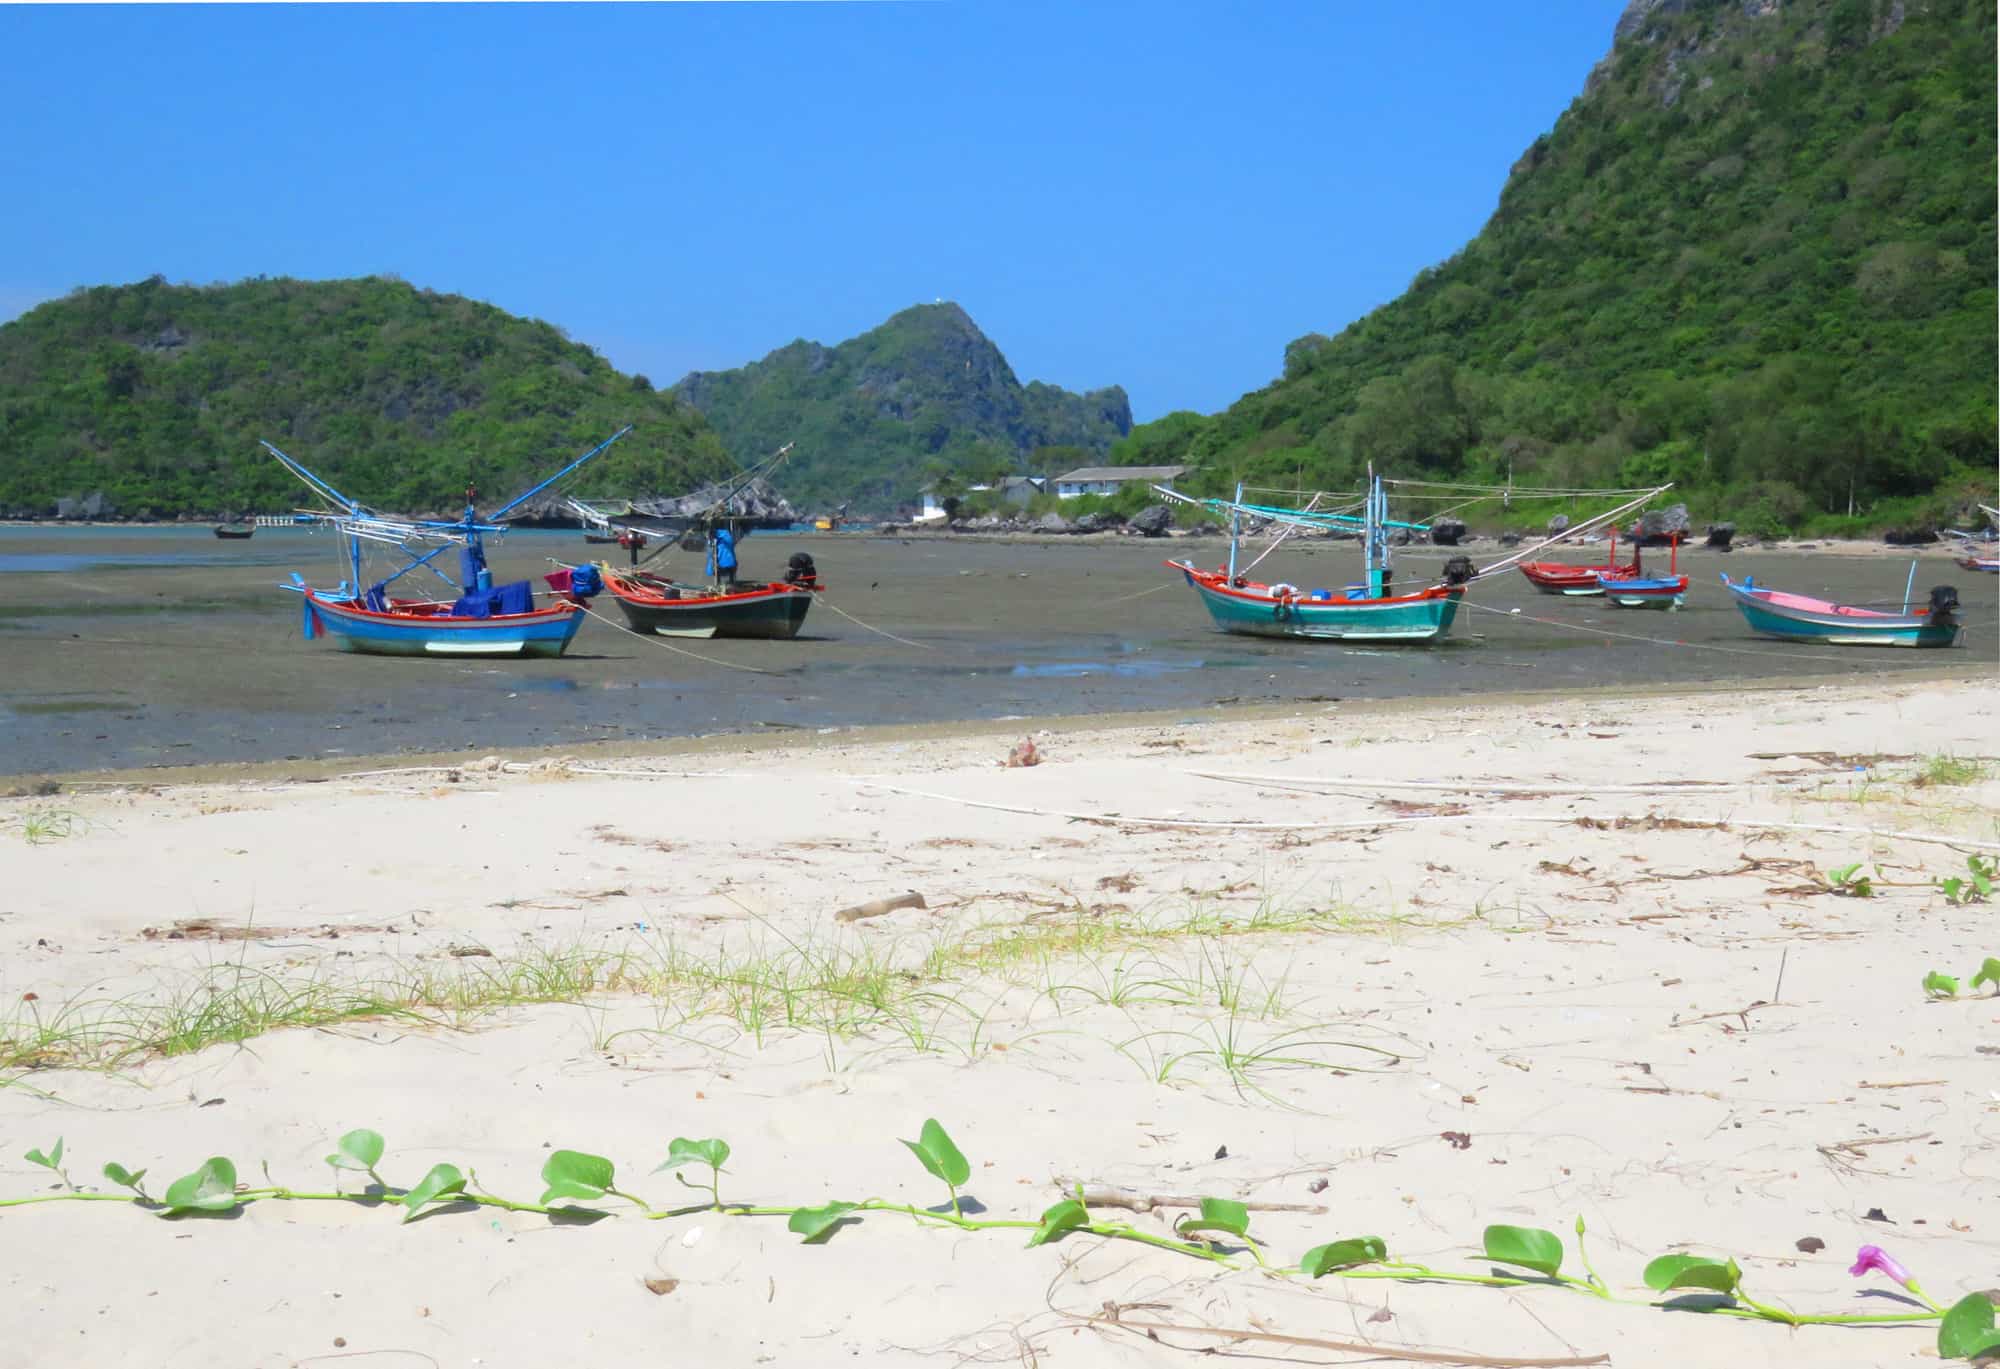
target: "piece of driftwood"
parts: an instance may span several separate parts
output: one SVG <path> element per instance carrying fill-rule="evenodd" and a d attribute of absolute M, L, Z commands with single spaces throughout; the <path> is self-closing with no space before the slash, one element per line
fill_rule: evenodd
<path fill-rule="evenodd" d="M 1149 1339 L 1158 1341 L 1160 1332 L 1205 1336 L 1367 1355 L 1371 1358 L 1421 1364 L 1472 1366 L 1476 1369 L 1564 1369 L 1571 1366 L 1595 1366 L 1611 1364 L 1609 1355 L 1561 1357 L 1496 1357 L 1467 1352 L 1438 1351 L 1370 1343 L 1297 1336 L 1235 1328 L 1131 1321 L 1115 1317 L 1085 1316 L 1078 1319 L 1088 1324 L 1145 1333 Z"/>
<path fill-rule="evenodd" d="M 910 908 L 923 909 L 928 907 L 924 898 L 920 893 L 912 892 L 906 894 L 876 900 L 840 910 L 834 915 L 837 922 L 846 923 L 878 916 L 901 909 Z"/>
<path fill-rule="evenodd" d="M 1071 1176 L 1055 1176 L 1051 1182 L 1068 1196 L 1075 1196 L 1079 1184 L 1084 1188 L 1083 1199 L 1085 1206 L 1119 1208 L 1135 1212 L 1150 1212 L 1157 1208 L 1176 1208 L 1199 1209 L 1202 1200 L 1199 1196 L 1152 1194 L 1123 1186 L 1092 1184 Z M 1258 1201 L 1242 1201 L 1242 1206 L 1251 1211 L 1276 1211 L 1325 1214 L 1329 1209 L 1317 1204 Z"/>

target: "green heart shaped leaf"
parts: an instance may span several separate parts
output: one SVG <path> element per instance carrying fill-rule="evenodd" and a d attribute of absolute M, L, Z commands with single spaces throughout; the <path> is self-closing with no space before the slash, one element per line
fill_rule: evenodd
<path fill-rule="evenodd" d="M 239 1204 L 235 1191 L 236 1172 L 232 1162 L 227 1157 L 211 1157 L 196 1171 L 171 1183 L 161 1199 L 167 1216 L 190 1211 L 228 1212 Z"/>
<path fill-rule="evenodd" d="M 1934 997 L 1955 997 L 1959 991 L 1960 985 L 1958 979 L 1938 971 L 1932 971 L 1925 976 L 1922 986 L 1927 995 Z"/>
<path fill-rule="evenodd" d="M 654 1172 L 679 1168 L 695 1163 L 702 1163 L 719 1172 L 731 1153 L 730 1145 L 720 1139 L 695 1140 L 677 1137 L 672 1140 L 668 1157 Z"/>
<path fill-rule="evenodd" d="M 971 1175 L 969 1163 L 953 1142 L 940 1123 L 933 1119 L 927 1119 L 921 1128 L 919 1141 L 903 1141 L 931 1175 L 955 1189 L 965 1184 Z"/>
<path fill-rule="evenodd" d="M 834 1201 L 815 1208 L 803 1208 L 795 1210 L 786 1224 L 789 1230 L 802 1236 L 804 1244 L 822 1243 L 831 1237 L 843 1218 L 857 1209 L 858 1203 Z"/>
<path fill-rule="evenodd" d="M 1962 1299 L 1946 1312 L 1940 1324 L 1937 1345 L 1939 1355 L 1945 1359 L 1968 1359 L 2000 1347 L 2000 1332 L 1996 1332 L 1994 1306 L 1983 1293 L 1973 1293 Z"/>
<path fill-rule="evenodd" d="M 1667 1255 L 1653 1260 L 1646 1267 L 1642 1278 L 1648 1287 L 1661 1292 L 1673 1289 L 1699 1289 L 1733 1295 L 1740 1281 L 1741 1270 L 1734 1260 L 1721 1261 L 1689 1255 Z"/>
<path fill-rule="evenodd" d="M 63 1139 L 59 1137 L 49 1154 L 45 1154 L 38 1148 L 32 1149 L 25 1153 L 23 1158 L 33 1164 L 52 1170 L 57 1170 L 61 1163 L 64 1147 Z"/>
<path fill-rule="evenodd" d="M 406 1209 L 404 1221 L 411 1220 L 425 1205 L 438 1200 L 463 1193 L 467 1180 L 457 1168 L 449 1164 L 440 1163 L 434 1166 L 417 1185 L 410 1189 L 400 1200 Z"/>
<path fill-rule="evenodd" d="M 1971 979 L 1971 987 L 1976 990 L 1983 984 L 1990 983 L 1995 986 L 1996 992 L 2000 992 L 2000 957 L 1987 957 L 1976 974 Z"/>
<path fill-rule="evenodd" d="M 1040 1223 L 1028 1241 L 1030 1248 L 1049 1242 L 1065 1232 L 1087 1225 L 1090 1219 L 1085 1205 L 1077 1199 L 1065 1199 L 1050 1207 L 1041 1215 Z"/>
<path fill-rule="evenodd" d="M 1246 1235 L 1249 1222 L 1248 1209 L 1241 1202 L 1205 1197 L 1200 1200 L 1199 1214 L 1193 1217 L 1185 1217 L 1176 1223 L 1176 1231 L 1184 1236 L 1202 1231 L 1218 1231 L 1239 1237 Z"/>
<path fill-rule="evenodd" d="M 141 1193 L 140 1183 L 146 1173 L 144 1169 L 134 1172 L 128 1170 L 116 1162 L 107 1162 L 103 1167 L 103 1175 L 113 1183 Z"/>
<path fill-rule="evenodd" d="M 1541 1229 L 1496 1224 L 1487 1227 L 1484 1234 L 1484 1250 L 1486 1258 L 1493 1262 L 1524 1267 L 1552 1277 L 1559 1271 L 1563 1256 L 1563 1244 L 1554 1233 Z"/>
<path fill-rule="evenodd" d="M 615 1182 L 615 1171 L 612 1162 L 604 1157 L 567 1150 L 557 1150 L 552 1153 L 542 1169 L 542 1177 L 547 1187 L 539 1202 L 545 1206 L 554 1200 L 564 1198 L 581 1201 L 592 1201 L 602 1198 Z"/>
<path fill-rule="evenodd" d="M 337 1169 L 372 1171 L 381 1159 L 385 1149 L 385 1142 L 381 1135 L 369 1129 L 357 1129 L 348 1132 L 338 1140 L 336 1153 L 326 1156 L 326 1162 Z"/>
<path fill-rule="evenodd" d="M 1307 1252 L 1300 1262 L 1300 1271 L 1315 1280 L 1334 1270 L 1387 1260 L 1386 1244 L 1381 1238 L 1370 1236 L 1343 1239 L 1318 1246 Z"/>

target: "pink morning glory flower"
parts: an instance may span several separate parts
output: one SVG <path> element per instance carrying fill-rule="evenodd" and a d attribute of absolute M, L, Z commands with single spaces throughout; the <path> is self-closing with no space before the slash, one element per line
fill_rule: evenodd
<path fill-rule="evenodd" d="M 1906 1288 L 1913 1282 L 1908 1270 L 1879 1247 L 1874 1245 L 1864 1245 L 1859 1248 L 1855 1262 L 1849 1271 L 1852 1276 L 1859 1277 L 1871 1271 L 1879 1271 Z"/>

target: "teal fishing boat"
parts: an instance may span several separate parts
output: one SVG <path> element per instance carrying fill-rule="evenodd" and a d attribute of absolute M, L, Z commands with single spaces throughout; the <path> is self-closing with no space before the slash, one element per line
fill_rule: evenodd
<path fill-rule="evenodd" d="M 1912 614 L 1906 598 L 1902 611 L 1839 604 L 1755 585 L 1753 577 L 1737 583 L 1725 573 L 1721 577 L 1752 631 L 1768 637 L 1833 645 L 1944 648 L 1956 645 L 1963 632 L 1956 589 L 1948 585 L 1931 589 L 1926 609 Z"/>
<path fill-rule="evenodd" d="M 1379 643 L 1428 644 L 1448 634 L 1474 569 L 1469 559 L 1456 556 L 1445 564 L 1441 582 L 1400 596 L 1392 591 L 1390 529 L 1427 534 L 1428 524 L 1390 521 L 1383 482 L 1371 472 L 1359 515 L 1346 509 L 1292 508 L 1245 504 L 1240 484 L 1234 501 L 1180 499 L 1231 516 L 1229 563 L 1211 572 L 1184 560 L 1168 561 L 1197 593 L 1219 630 L 1247 635 Z M 1299 529 L 1360 531 L 1365 551 L 1365 582 L 1334 590 L 1255 581 L 1237 571 L 1241 524 L 1245 515 Z"/>

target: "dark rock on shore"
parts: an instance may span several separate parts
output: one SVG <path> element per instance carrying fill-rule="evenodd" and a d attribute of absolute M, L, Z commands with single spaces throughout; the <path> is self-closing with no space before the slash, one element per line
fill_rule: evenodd
<path fill-rule="evenodd" d="M 1935 544 L 1940 540 L 1937 531 L 1929 528 L 1905 528 L 1888 530 L 1883 539 L 1888 546 L 1914 546 Z"/>
<path fill-rule="evenodd" d="M 1172 512 L 1164 505 L 1156 504 L 1148 507 L 1127 521 L 1127 527 L 1149 538 L 1156 538 L 1164 535 L 1173 522 Z"/>
<path fill-rule="evenodd" d="M 1434 545 L 1445 546 L 1457 546 L 1466 536 L 1468 531 L 1467 526 L 1463 521 L 1453 517 L 1446 516 L 1435 519 L 1430 523 L 1430 539 Z"/>
<path fill-rule="evenodd" d="M 1642 547 L 1665 546 L 1685 540 L 1691 528 L 1687 507 L 1683 504 L 1675 504 L 1666 509 L 1647 512 L 1631 526 L 1631 535 Z"/>
<path fill-rule="evenodd" d="M 1730 550 L 1735 533 L 1735 525 L 1731 523 L 1710 524 L 1706 531 L 1705 545 L 1710 548 L 1725 551 Z"/>

